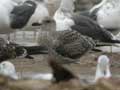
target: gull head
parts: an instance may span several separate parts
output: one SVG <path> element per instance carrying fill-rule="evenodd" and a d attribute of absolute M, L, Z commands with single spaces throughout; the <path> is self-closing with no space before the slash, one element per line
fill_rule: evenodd
<path fill-rule="evenodd" d="M 0 74 L 3 75 L 10 77 L 14 79 L 18 79 L 18 77 L 16 73 L 15 66 L 9 61 L 4 61 L 0 63 Z"/>
<path fill-rule="evenodd" d="M 104 55 L 102 55 L 98 57 L 97 67 L 96 70 L 95 81 L 96 81 L 101 78 L 107 78 L 111 77 L 110 66 L 110 58 L 109 60 L 108 56 Z"/>
<path fill-rule="evenodd" d="M 109 65 L 110 60 L 106 55 L 102 55 L 98 57 L 98 63 L 99 65 L 103 65 L 105 67 L 108 63 Z"/>

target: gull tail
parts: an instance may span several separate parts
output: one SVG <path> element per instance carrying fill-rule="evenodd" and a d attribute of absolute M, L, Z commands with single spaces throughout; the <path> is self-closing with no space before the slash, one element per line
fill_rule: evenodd
<path fill-rule="evenodd" d="M 41 54 L 48 54 L 48 49 L 44 46 L 24 46 L 22 47 L 26 49 L 28 54 L 30 55 Z"/>

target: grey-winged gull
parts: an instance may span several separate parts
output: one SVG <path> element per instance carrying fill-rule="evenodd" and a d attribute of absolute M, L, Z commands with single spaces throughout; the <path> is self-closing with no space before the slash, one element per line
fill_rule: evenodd
<path fill-rule="evenodd" d="M 36 4 L 35 3 L 31 1 L 27 1 L 25 2 L 21 5 L 19 5 L 11 0 L 6 0 L 6 3 L 5 1 L 0 3 L 0 8 L 1 8 L 0 12 L 2 13 L 0 16 L 0 33 L 9 33 L 13 31 L 17 28 L 18 29 L 24 27 L 34 12 L 36 7 Z M 16 24 L 17 22 L 17 26 Z"/>
<path fill-rule="evenodd" d="M 26 0 L 26 1 L 19 4 L 16 2 L 12 0 L 2 0 L 0 4 L 0 9 L 1 7 L 0 13 L 3 13 L 0 16 L 0 32 L 1 34 L 5 34 L 10 33 L 16 30 L 17 29 L 22 29 L 24 28 L 28 30 L 31 29 L 35 29 L 33 28 L 36 27 L 31 25 L 36 22 L 40 22 L 41 23 L 44 18 L 48 16 L 49 16 L 48 10 L 47 9 L 44 3 L 43 1 L 42 3 L 42 1 L 38 3 L 38 2 L 30 0 Z"/>

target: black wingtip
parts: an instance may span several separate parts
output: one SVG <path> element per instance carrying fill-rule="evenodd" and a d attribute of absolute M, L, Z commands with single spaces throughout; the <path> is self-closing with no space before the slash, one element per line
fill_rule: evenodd
<path fill-rule="evenodd" d="M 120 43 L 120 40 L 112 40 L 111 43 Z"/>
<path fill-rule="evenodd" d="M 57 83 L 64 81 L 68 81 L 72 79 L 77 78 L 74 74 L 65 68 L 61 65 L 56 62 L 56 61 L 51 58 L 49 58 L 48 62 L 50 66 L 51 67 L 53 72 L 54 82 Z"/>
<path fill-rule="evenodd" d="M 21 46 L 27 50 L 28 55 L 32 55 L 43 54 L 48 54 L 48 49 L 44 46 Z"/>
<path fill-rule="evenodd" d="M 25 58 L 29 59 L 33 59 L 35 58 L 29 55 L 28 55 L 26 56 L 25 57 Z"/>

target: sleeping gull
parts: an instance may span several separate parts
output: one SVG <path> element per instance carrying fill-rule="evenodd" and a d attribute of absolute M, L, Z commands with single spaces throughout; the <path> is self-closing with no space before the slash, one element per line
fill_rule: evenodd
<path fill-rule="evenodd" d="M 119 5 L 120 1 L 120 0 L 108 0 L 102 5 L 101 9 L 100 7 L 97 13 L 96 12 L 97 20 L 97 21 L 99 24 L 100 25 L 112 32 L 112 33 L 117 34 L 118 34 L 120 27 L 120 20 L 118 19 L 120 15 L 119 13 L 120 11 L 119 7 L 120 9 L 120 3 Z"/>
<path fill-rule="evenodd" d="M 99 10 L 107 1 L 108 0 L 102 0 L 101 2 L 95 5 L 89 10 L 84 11 L 80 12 L 80 15 L 82 15 L 92 18 L 94 20 L 98 19 L 97 18 L 96 14 Z"/>
<path fill-rule="evenodd" d="M 16 3 L 11 0 L 7 0 L 6 2 L 0 3 L 0 5 L 1 11 L 0 11 L 2 14 L 0 16 L 0 33 L 6 34 L 7 33 L 13 32 L 15 28 L 16 29 L 20 28 L 24 27 L 24 26 L 27 22 L 31 16 L 34 12 L 36 5 L 35 3 L 31 1 L 27 1 L 21 5 L 17 5 L 17 3 Z M 13 24 L 16 24 L 17 22 L 18 24 L 17 26 Z M 31 9 L 34 11 L 29 10 Z M 26 10 L 27 12 L 25 15 Z M 34 9 L 31 8 L 35 7 L 34 8 Z M 24 10 L 22 9 L 25 8 Z M 27 20 L 26 18 L 27 16 Z"/>
<path fill-rule="evenodd" d="M 26 28 L 24 29 L 25 31 L 27 27 L 27 30 L 32 29 L 30 28 L 34 29 L 31 27 L 36 27 L 31 25 L 34 23 L 39 22 L 41 23 L 43 19 L 47 17 L 49 15 L 48 11 L 46 7 L 42 1 L 38 3 L 34 1 L 28 0 L 24 2 L 19 4 L 12 0 L 2 0 L 0 4 L 0 9 L 1 7 L 0 13 L 3 13 L 0 16 L 0 32 L 1 34 L 5 34 L 13 32 L 17 29 L 21 29 Z"/>

